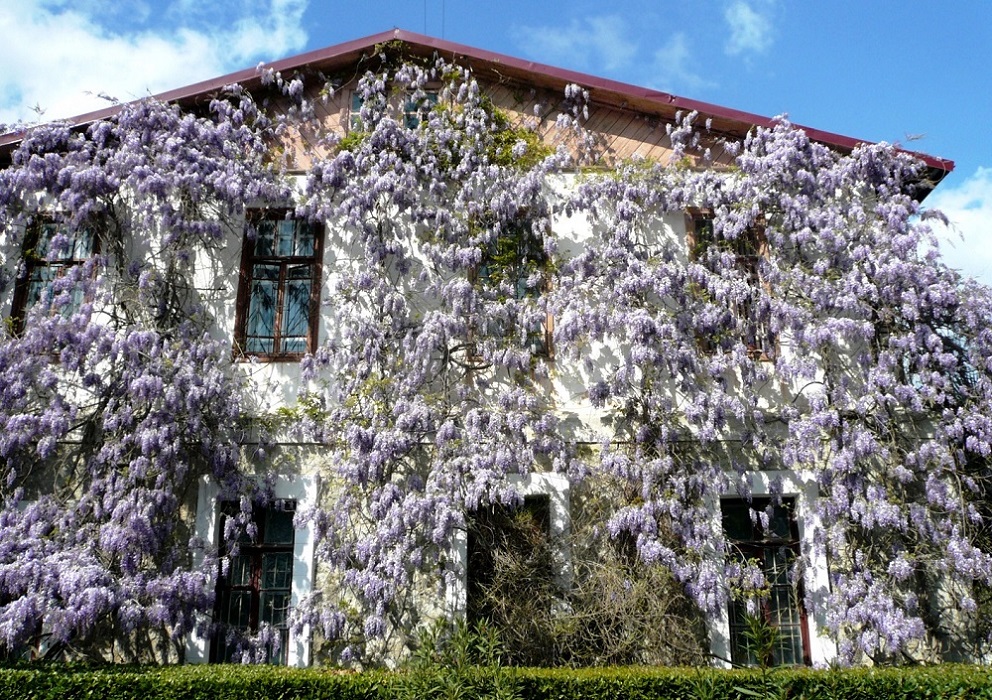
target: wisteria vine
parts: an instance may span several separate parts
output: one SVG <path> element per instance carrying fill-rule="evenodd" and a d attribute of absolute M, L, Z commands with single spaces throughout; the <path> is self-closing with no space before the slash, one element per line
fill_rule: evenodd
<path fill-rule="evenodd" d="M 790 471 L 816 482 L 817 545 L 830 561 L 831 593 L 821 604 L 843 660 L 891 661 L 987 647 L 986 630 L 967 621 L 987 600 L 992 578 L 988 457 L 992 440 L 992 294 L 941 262 L 921 203 L 927 172 L 914 157 L 884 143 L 838 154 L 782 120 L 737 142 L 711 133 L 689 115 L 668 128 L 672 157 L 664 162 L 614 159 L 582 125 L 590 96 L 575 85 L 531 116 L 511 118 L 495 106 L 469 70 L 445 63 L 392 61 L 386 53 L 356 84 L 363 108 L 350 135 L 327 131 L 312 103 L 336 87 L 267 75 L 281 102 L 281 119 L 268 120 L 244 92 L 233 88 L 202 118 L 150 100 L 123 107 L 116 117 L 81 130 L 57 124 L 29 131 L 0 177 L 0 214 L 7 270 L 15 270 L 32 213 L 48 206 L 73 228 L 99 226 L 106 247 L 29 316 L 23 330 L 0 338 L 0 643 L 11 650 L 43 632 L 64 644 L 152 628 L 177 641 L 212 607 L 215 569 L 190 570 L 188 527 L 191 490 L 204 474 L 223 484 L 228 498 L 254 497 L 250 473 L 266 471 L 240 455 L 239 443 L 253 420 L 322 446 L 320 499 L 297 520 L 313 527 L 322 587 L 297 610 L 297 622 L 317 625 L 342 660 L 417 622 L 431 591 L 450 590 L 459 574 L 451 544 L 478 507 L 521 502 L 516 477 L 551 470 L 577 484 L 592 477 L 612 480 L 627 497 L 602 525 L 612 538 L 631 538 L 643 563 L 667 567 L 706 613 L 724 606 L 740 567 L 721 558 L 727 543 L 712 510 L 725 493 L 747 494 L 753 471 Z M 288 200 L 288 165 L 272 157 L 275 142 L 299 146 L 292 134 L 309 134 L 305 186 L 296 214 L 327 224 L 336 259 L 326 271 L 327 342 L 304 360 L 300 404 L 273 417 L 255 415 L 229 348 L 196 280 L 198 262 L 241 242 L 232 226 L 247 205 Z M 87 300 L 70 314 L 42 311 L 69 307 L 70 282 Z M 732 168 L 707 161 L 715 147 L 734 156 Z M 585 413 L 570 416 L 576 395 Z"/>

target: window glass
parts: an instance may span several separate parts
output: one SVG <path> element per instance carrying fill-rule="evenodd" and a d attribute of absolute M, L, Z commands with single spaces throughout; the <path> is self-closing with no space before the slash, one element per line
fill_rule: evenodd
<path fill-rule="evenodd" d="M 286 217 L 285 212 L 267 212 L 251 223 L 245 237 L 245 250 L 238 313 L 238 342 L 242 353 L 267 358 L 298 357 L 313 349 L 315 343 L 316 291 L 319 287 L 321 227 L 306 221 Z"/>
<path fill-rule="evenodd" d="M 23 257 L 26 270 L 23 278 L 19 280 L 15 289 L 11 315 L 19 329 L 28 311 L 44 300 L 51 303 L 59 299 L 57 312 L 69 316 L 78 310 L 85 300 L 84 290 L 72 279 L 67 279 L 74 269 L 90 260 L 97 252 L 97 239 L 92 228 L 70 229 L 56 220 L 44 219 L 35 222 L 28 231 L 24 242 Z"/>
<path fill-rule="evenodd" d="M 363 99 L 360 93 L 356 91 L 351 94 L 348 126 L 349 131 L 356 132 L 362 131 L 363 126 L 360 112 L 363 104 Z"/>
<path fill-rule="evenodd" d="M 510 226 L 483 251 L 483 256 L 476 274 L 476 282 L 498 298 L 511 296 L 518 300 L 538 298 L 544 293 L 548 284 L 549 260 L 541 238 L 533 230 L 531 221 L 524 219 Z M 534 355 L 550 355 L 550 319 L 546 317 L 540 327 L 528 329 L 527 341 Z"/>
<path fill-rule="evenodd" d="M 776 505 L 768 499 L 755 499 L 751 504 L 741 499 L 725 499 L 721 504 L 723 528 L 728 544 L 728 558 L 744 566 L 757 567 L 764 576 L 765 586 L 757 603 L 757 614 L 763 622 L 774 628 L 776 639 L 770 658 L 759 659 L 748 635 L 752 622 L 748 618 L 747 602 L 736 597 L 732 598 L 729 611 L 732 660 L 735 664 L 748 665 L 768 664 L 781 665 L 797 665 L 808 663 L 808 630 L 802 598 L 802 586 L 796 570 L 800 553 L 797 526 L 794 515 L 794 499 L 784 499 Z M 767 515 L 767 527 L 762 524 L 761 513 Z"/>
<path fill-rule="evenodd" d="M 294 513 L 287 510 L 278 510 L 270 508 L 266 510 L 266 521 L 264 531 L 264 542 L 267 544 L 287 544 L 292 543 L 294 534 L 294 524 L 293 526 Z"/>
<path fill-rule="evenodd" d="M 216 618 L 219 624 L 212 646 L 211 659 L 215 662 L 238 661 L 241 635 L 257 631 L 262 623 L 279 629 L 279 642 L 267 650 L 269 663 L 286 664 L 289 635 L 288 625 L 292 593 L 295 501 L 276 501 L 270 508 L 255 508 L 252 519 L 259 532 L 254 541 L 243 538 L 239 539 L 240 547 L 237 555 L 231 556 L 227 575 L 218 580 Z M 224 503 L 222 509 L 226 517 L 236 512 L 237 506 L 233 503 Z"/>
<path fill-rule="evenodd" d="M 435 92 L 427 92 L 424 96 L 418 99 L 408 99 L 404 105 L 404 125 L 408 128 L 416 128 L 426 119 L 429 112 L 438 102 L 438 94 Z"/>
<path fill-rule="evenodd" d="M 749 284 L 749 294 L 735 301 L 729 310 L 737 324 L 740 339 L 754 358 L 765 360 L 773 360 L 777 353 L 777 338 L 770 325 L 769 310 L 760 304 L 761 277 L 759 273 L 760 263 L 766 250 L 764 234 L 759 228 L 752 228 L 736 239 L 716 238 L 712 216 L 699 214 L 690 218 L 692 223 L 689 238 L 690 259 L 701 262 L 714 272 L 719 272 L 722 261 L 716 258 L 717 254 L 728 253 L 732 256 L 736 270 Z M 717 338 L 699 338 L 706 353 L 716 351 L 722 345 Z"/>

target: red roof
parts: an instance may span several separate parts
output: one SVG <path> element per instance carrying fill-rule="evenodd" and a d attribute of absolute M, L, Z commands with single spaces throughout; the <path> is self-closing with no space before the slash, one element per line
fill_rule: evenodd
<path fill-rule="evenodd" d="M 386 32 L 278 60 L 263 66 L 285 74 L 306 68 L 327 72 L 357 61 L 377 45 L 392 41 L 401 41 L 412 55 L 436 55 L 471 66 L 477 75 L 496 74 L 503 80 L 509 79 L 537 86 L 560 89 L 571 82 L 587 89 L 593 102 L 673 119 L 676 112 L 698 112 L 701 117 L 712 120 L 712 130 L 742 137 L 754 126 L 771 127 L 775 121 L 771 118 L 565 69 L 525 60 L 399 29 Z M 154 95 L 157 99 L 185 103 L 196 102 L 228 85 L 239 83 L 249 88 L 262 84 L 258 68 L 250 68 Z M 800 125 L 794 125 L 806 132 L 810 138 L 843 152 L 848 152 L 859 145 L 870 142 Z M 930 168 L 932 177 L 936 183 L 953 170 L 954 161 L 914 152 Z M 113 106 L 67 119 L 72 123 L 81 125 L 112 116 L 120 107 Z M 23 131 L 0 135 L 0 150 L 8 150 L 23 137 Z"/>

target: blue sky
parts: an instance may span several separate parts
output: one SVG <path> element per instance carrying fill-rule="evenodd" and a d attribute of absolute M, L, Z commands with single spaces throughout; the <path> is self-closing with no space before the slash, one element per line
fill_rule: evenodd
<path fill-rule="evenodd" d="M 949 263 L 992 284 L 992 0 L 958 0 L 946 3 L 918 0 L 835 0 L 826 3 L 795 0 L 570 0 L 471 2 L 467 0 L 89 0 L 1 0 L 0 15 L 0 123 L 31 120 L 65 117 L 101 107 L 100 94 L 126 99 L 170 89 L 279 58 L 400 27 L 470 45 L 628 82 L 767 116 L 787 114 L 794 122 L 867 140 L 888 141 L 956 161 L 955 171 L 926 202 L 943 209 L 957 226 L 944 250 Z"/>

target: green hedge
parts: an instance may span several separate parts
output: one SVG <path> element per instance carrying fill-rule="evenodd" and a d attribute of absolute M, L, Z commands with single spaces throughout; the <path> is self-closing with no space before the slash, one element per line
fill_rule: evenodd
<path fill-rule="evenodd" d="M 499 669 L 503 681 L 497 693 L 491 692 L 492 670 L 464 671 L 464 683 L 451 683 L 451 673 L 441 672 L 446 682 L 430 684 L 422 674 L 415 683 L 410 673 L 351 673 L 317 669 L 299 670 L 271 667 L 211 666 L 147 667 L 83 667 L 51 665 L 0 669 L 0 698 L 40 700 L 287 700 L 299 698 L 318 700 L 392 700 L 412 697 L 461 698 L 504 696 L 509 687 L 513 696 L 526 700 L 751 700 L 763 698 L 804 698 L 816 700 L 992 699 L 992 673 L 985 667 L 950 665 L 923 668 L 830 670 L 780 670 L 775 672 L 624 668 L 596 669 Z"/>

